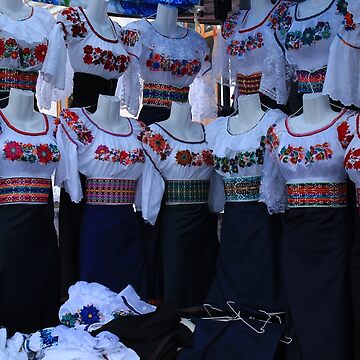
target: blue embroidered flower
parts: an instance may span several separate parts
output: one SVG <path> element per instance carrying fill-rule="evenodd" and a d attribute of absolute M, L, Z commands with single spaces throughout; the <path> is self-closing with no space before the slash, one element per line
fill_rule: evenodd
<path fill-rule="evenodd" d="M 57 345 L 58 339 L 58 337 L 53 337 L 52 334 L 52 328 L 48 328 L 48 329 L 39 330 L 40 336 L 41 345 L 43 349 L 50 347 L 55 344 L 56 345 Z"/>
<path fill-rule="evenodd" d="M 92 305 L 87 305 L 82 308 L 79 314 L 80 314 L 81 322 L 88 325 L 99 322 L 100 320 L 100 313 L 98 309 Z"/>
<path fill-rule="evenodd" d="M 66 313 L 66 314 L 62 316 L 61 321 L 62 324 L 68 327 L 74 327 L 79 317 L 79 315 L 77 314 Z"/>

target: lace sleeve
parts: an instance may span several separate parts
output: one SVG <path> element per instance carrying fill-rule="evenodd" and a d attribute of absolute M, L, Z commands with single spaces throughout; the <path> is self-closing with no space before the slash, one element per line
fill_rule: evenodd
<path fill-rule="evenodd" d="M 213 77 L 215 81 L 220 82 L 221 78 L 226 79 L 230 79 L 230 65 L 226 50 L 226 42 L 221 33 L 218 33 L 214 40 L 214 45 L 212 53 L 212 71 Z"/>
<path fill-rule="evenodd" d="M 223 178 L 221 175 L 214 171 L 214 172 L 210 180 L 209 199 L 209 208 L 211 212 L 218 213 L 224 210 L 225 203 L 226 201 L 224 187 Z"/>

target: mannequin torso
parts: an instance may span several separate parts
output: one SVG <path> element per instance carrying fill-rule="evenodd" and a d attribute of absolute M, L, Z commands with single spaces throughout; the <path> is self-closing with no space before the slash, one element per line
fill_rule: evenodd
<path fill-rule="evenodd" d="M 289 118 L 289 123 L 291 130 L 297 133 L 305 133 L 315 131 L 330 124 L 339 114 L 331 109 L 330 105 L 330 101 L 328 95 L 316 94 L 304 94 L 303 99 L 303 113 L 300 115 L 295 117 Z"/>
<path fill-rule="evenodd" d="M 32 13 L 32 9 L 29 5 L 24 4 L 22 0 L 0 0 L 0 12 L 10 17 L 15 20 L 20 20 L 28 18 L 31 14 Z"/>
<path fill-rule="evenodd" d="M 178 38 L 182 37 L 186 34 L 187 30 L 182 27 L 177 25 L 178 11 L 176 7 L 162 4 L 158 4 L 157 9 L 156 18 L 152 24 L 156 31 L 165 36 L 169 37 Z"/>
<path fill-rule="evenodd" d="M 115 96 L 99 95 L 98 104 L 97 109 L 95 113 L 91 115 L 91 118 L 97 125 L 105 130 L 116 133 L 123 134 L 129 133 L 130 131 L 128 119 L 120 116 L 120 99 Z"/>
<path fill-rule="evenodd" d="M 267 16 L 273 7 L 274 6 L 271 2 L 270 0 L 251 0 L 251 7 L 248 13 L 245 23 L 245 27 L 248 28 L 258 24 Z"/>
<path fill-rule="evenodd" d="M 90 22 L 95 28 L 98 33 L 103 36 L 109 39 L 116 39 L 116 35 L 114 32 L 113 26 L 107 14 L 108 4 L 108 0 L 90 0 L 86 9 L 85 10 L 86 15 Z"/>
<path fill-rule="evenodd" d="M 306 0 L 305 2 L 301 3 L 298 4 L 297 12 L 297 16 L 301 18 L 306 18 L 313 15 L 317 14 L 324 10 L 331 4 L 332 0 Z"/>
<path fill-rule="evenodd" d="M 26 132 L 36 133 L 41 132 L 45 130 L 44 119 L 43 115 L 41 113 L 34 111 L 34 95 L 32 91 L 26 90 L 22 90 L 11 88 L 10 90 L 9 103 L 2 111 L 5 116 L 14 127 L 19 130 Z"/>
<path fill-rule="evenodd" d="M 163 121 L 159 124 L 169 132 L 175 137 L 181 140 L 188 141 L 202 141 L 204 137 L 203 128 L 200 124 L 192 121 L 191 106 L 189 103 L 182 103 L 172 102 L 170 117 L 166 120 Z"/>
<path fill-rule="evenodd" d="M 237 97 L 237 102 L 238 114 L 229 118 L 228 125 L 228 129 L 230 133 L 234 135 L 238 135 L 246 132 L 250 130 L 257 125 L 260 120 L 261 120 L 265 113 L 262 109 L 259 94 L 252 94 L 250 95 L 245 95 Z"/>

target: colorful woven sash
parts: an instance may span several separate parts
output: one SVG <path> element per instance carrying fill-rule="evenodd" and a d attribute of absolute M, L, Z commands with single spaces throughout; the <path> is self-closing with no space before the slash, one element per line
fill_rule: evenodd
<path fill-rule="evenodd" d="M 143 90 L 143 104 L 154 106 L 167 107 L 171 107 L 172 102 L 178 102 L 183 103 L 188 101 L 189 87 L 178 88 L 168 85 L 149 83 L 145 83 Z"/>
<path fill-rule="evenodd" d="M 288 200 L 288 208 L 305 207 L 347 207 L 347 187 L 346 183 L 301 183 L 299 184 L 287 184 Z"/>
<path fill-rule="evenodd" d="M 4 178 L 0 179 L 0 204 L 35 204 L 47 204 L 51 186 L 51 179 L 37 178 L 25 178 Z"/>
<path fill-rule="evenodd" d="M 209 180 L 166 180 L 165 185 L 165 201 L 167 205 L 176 204 L 201 203 L 208 203 L 209 185 Z"/>
<path fill-rule="evenodd" d="M 22 71 L 17 69 L 5 68 L 0 68 L 0 92 L 6 92 L 13 88 L 24 90 L 30 90 L 34 92 L 36 91 L 36 85 L 38 76 L 38 72 L 34 72 Z"/>
<path fill-rule="evenodd" d="M 136 188 L 137 180 L 123 179 L 103 179 L 89 178 L 86 182 L 86 203 L 94 205 L 108 205 L 129 204 L 133 204 L 135 200 Z"/>
<path fill-rule="evenodd" d="M 317 93 L 322 92 L 325 79 L 327 66 L 323 68 L 312 72 L 304 70 L 299 70 L 295 73 L 297 73 L 298 93 L 304 94 L 305 93 Z"/>
<path fill-rule="evenodd" d="M 260 89 L 260 85 L 262 77 L 262 73 L 258 72 L 250 75 L 238 74 L 235 76 L 237 77 L 236 82 L 238 89 L 240 95 L 246 95 L 258 93 Z"/>
<path fill-rule="evenodd" d="M 226 198 L 227 202 L 240 202 L 259 201 L 259 190 L 260 186 L 261 178 L 260 176 L 254 176 L 252 177 L 228 178 L 224 178 L 224 185 Z"/>

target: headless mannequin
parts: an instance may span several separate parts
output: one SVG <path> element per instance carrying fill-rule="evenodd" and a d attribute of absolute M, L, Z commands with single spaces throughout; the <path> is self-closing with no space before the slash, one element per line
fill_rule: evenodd
<path fill-rule="evenodd" d="M 91 119 L 101 128 L 108 131 L 120 134 L 126 134 L 130 132 L 130 128 L 128 119 L 120 116 L 120 99 L 115 96 L 99 95 L 97 109 L 95 113 L 91 115 Z"/>
<path fill-rule="evenodd" d="M 15 20 L 20 20 L 28 18 L 31 15 L 32 9 L 31 7 L 25 4 L 24 4 L 22 0 L 0 0 L 0 12 L 10 17 Z"/>
<path fill-rule="evenodd" d="M 176 7 L 168 5 L 161 4 L 159 3 L 157 7 L 157 11 L 155 20 L 152 24 L 156 31 L 165 36 L 173 38 L 177 38 L 181 37 L 185 35 L 187 31 L 184 27 L 177 25 L 178 11 Z"/>
<path fill-rule="evenodd" d="M 183 103 L 173 102 L 171 108 L 170 116 L 168 119 L 161 122 L 161 126 L 164 128 L 175 137 L 181 140 L 188 141 L 202 141 L 204 137 L 203 128 L 200 124 L 192 121 L 191 106 L 189 103 Z"/>
<path fill-rule="evenodd" d="M 238 114 L 229 118 L 228 129 L 231 134 L 236 135 L 244 133 L 250 130 L 256 126 L 261 120 L 265 113 L 262 109 L 259 94 L 253 94 L 249 95 L 245 95 L 237 97 L 237 104 Z"/>
<path fill-rule="evenodd" d="M 90 0 L 85 11 L 86 15 L 91 23 L 99 34 L 109 39 L 116 39 L 116 35 L 114 32 L 113 26 L 107 14 L 108 6 L 108 0 Z"/>
<path fill-rule="evenodd" d="M 247 17 L 245 21 L 245 26 L 247 27 L 251 27 L 258 24 L 267 16 L 274 6 L 271 2 L 270 0 L 251 0 L 251 7 L 248 13 Z"/>
<path fill-rule="evenodd" d="M 332 1 L 333 0 L 306 0 L 305 2 L 301 3 L 298 4 L 298 11 L 297 15 L 301 18 L 305 18 L 316 14 L 324 10 L 329 6 Z"/>
<path fill-rule="evenodd" d="M 320 129 L 330 124 L 339 114 L 331 109 L 329 96 L 316 93 L 312 94 L 304 94 L 303 99 L 303 113 L 300 115 L 289 119 L 289 124 L 292 131 L 296 133 L 305 133 L 315 131 Z"/>
<path fill-rule="evenodd" d="M 44 117 L 41 113 L 34 111 L 34 95 L 32 91 L 26 90 L 22 90 L 11 88 L 9 98 L 9 103 L 2 111 L 5 116 L 13 126 L 17 129 L 25 132 L 36 133 L 44 131 L 45 129 Z"/>

